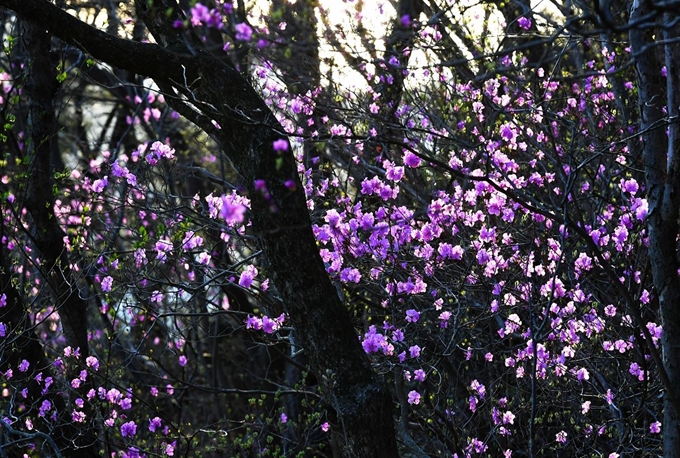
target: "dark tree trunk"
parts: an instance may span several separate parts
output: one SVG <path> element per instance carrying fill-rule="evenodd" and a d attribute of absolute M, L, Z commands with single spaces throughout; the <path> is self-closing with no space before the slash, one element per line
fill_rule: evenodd
<path fill-rule="evenodd" d="M 680 126 L 677 122 L 669 123 L 667 116 L 677 119 L 680 99 L 680 48 L 677 42 L 677 27 L 664 28 L 664 37 L 668 43 L 664 45 L 667 74 L 665 85 L 661 73 L 662 64 L 657 57 L 652 30 L 633 27 L 630 32 L 630 41 L 637 68 L 640 113 L 642 118 L 641 128 L 649 209 L 647 225 L 649 232 L 649 253 L 654 285 L 659 301 L 663 330 L 661 342 L 663 367 L 659 368 L 665 383 L 663 432 L 665 458 L 680 457 L 680 411 L 677 388 L 680 384 L 680 283 L 678 279 L 678 221 L 680 206 Z M 635 0 L 629 21 L 634 22 L 651 11 L 651 3 L 644 0 Z"/>
<path fill-rule="evenodd" d="M 53 211 L 55 197 L 52 193 L 53 175 L 52 159 L 57 153 L 57 125 L 53 103 L 58 90 L 57 76 L 54 63 L 50 60 L 51 37 L 43 28 L 27 20 L 22 26 L 22 39 L 25 46 L 27 59 L 26 66 L 27 76 L 25 86 L 28 99 L 27 154 L 30 160 L 30 170 L 24 203 L 33 220 L 33 240 L 40 253 L 40 272 L 51 290 L 55 307 L 59 311 L 63 330 L 67 343 L 74 348 L 79 348 L 82 359 L 89 355 L 87 333 L 87 316 L 86 303 L 80 297 L 78 288 L 71 271 L 66 247 L 63 242 L 64 234 Z M 92 430 L 86 427 L 78 432 L 67 418 L 63 427 L 66 433 L 60 436 L 60 446 L 69 447 L 69 456 L 80 457 L 95 456 L 96 440 Z M 39 342 L 31 342 L 28 348 L 37 363 L 45 366 Z M 54 400 L 56 405 L 65 410 L 63 401 L 59 398 Z M 21 338 L 29 338 L 24 331 Z M 16 302 L 13 309 L 20 306 Z"/>
<path fill-rule="evenodd" d="M 53 179 L 51 161 L 56 142 L 57 126 L 53 105 L 58 88 L 57 76 L 49 56 L 51 36 L 42 28 L 27 21 L 22 25 L 24 42 L 28 57 L 26 87 L 29 105 L 27 137 L 27 152 L 30 162 L 30 169 L 25 204 L 34 222 L 34 230 L 33 239 L 41 255 L 41 272 L 52 290 L 56 304 L 58 304 L 65 336 L 68 344 L 79 349 L 84 358 L 88 355 L 86 305 L 81 299 L 71 273 L 66 248 L 63 242 L 64 234 L 53 211 L 54 199 L 52 192 Z"/>

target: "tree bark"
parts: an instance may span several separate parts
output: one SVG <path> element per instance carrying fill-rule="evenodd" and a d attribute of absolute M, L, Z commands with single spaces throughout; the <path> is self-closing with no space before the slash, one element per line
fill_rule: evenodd
<path fill-rule="evenodd" d="M 360 345 L 350 317 L 339 298 L 326 272 L 313 235 L 304 192 L 291 150 L 281 154 L 273 149 L 273 141 L 288 138 L 273 114 L 256 92 L 231 63 L 222 61 L 202 49 L 200 42 L 177 35 L 172 23 L 179 11 L 174 0 L 155 1 L 152 8 L 145 0 L 137 0 L 137 9 L 157 41 L 178 49 L 179 53 L 155 45 L 129 42 L 97 31 L 44 0 L 0 0 L 0 5 L 32 19 L 65 41 L 112 65 L 152 77 L 163 91 L 167 92 L 166 99 L 179 112 L 216 139 L 244 179 L 250 197 L 253 227 L 271 269 L 271 280 L 278 290 L 315 373 L 322 383 L 326 400 L 336 417 L 332 430 L 334 438 L 340 445 L 344 456 L 360 457 L 397 456 L 392 400 L 384 385 L 377 377 Z M 262 193 L 255 180 L 265 180 L 268 193 Z"/>
<path fill-rule="evenodd" d="M 652 36 L 654 29 L 644 29 L 633 26 L 630 31 L 630 39 L 638 76 L 639 105 L 642 121 L 641 126 L 649 211 L 647 221 L 649 236 L 649 253 L 654 285 L 659 301 L 663 331 L 661 342 L 663 367 L 658 370 L 666 372 L 668 382 L 664 396 L 664 417 L 663 426 L 664 458 L 680 457 L 680 411 L 677 388 L 680 383 L 680 283 L 678 279 L 678 221 L 680 206 L 680 127 L 677 122 L 680 82 L 680 50 L 677 43 L 672 43 L 676 38 L 677 28 L 665 29 L 664 36 L 671 43 L 663 44 L 666 58 L 667 76 L 665 86 L 661 73 L 662 65 L 656 57 L 656 51 Z M 634 0 L 630 21 L 634 22 L 651 11 L 649 2 L 645 0 Z M 668 106 L 668 114 L 663 112 Z"/>
<path fill-rule="evenodd" d="M 53 177 L 50 159 L 56 140 L 57 125 L 53 104 L 58 88 L 57 76 L 49 56 L 51 37 L 40 27 L 27 22 L 22 25 L 24 42 L 28 56 L 26 86 L 29 103 L 27 139 L 27 153 L 30 160 L 30 170 L 25 200 L 25 205 L 30 213 L 34 223 L 33 239 L 41 255 L 41 272 L 52 290 L 54 296 L 55 304 L 59 309 L 65 336 L 68 344 L 74 348 L 79 348 L 84 358 L 88 355 L 86 304 L 80 297 L 70 268 L 66 248 L 63 242 L 64 234 L 54 214 L 54 196 L 52 192 Z"/>
<path fill-rule="evenodd" d="M 32 240 L 40 252 L 40 272 L 52 292 L 54 307 L 59 311 L 63 331 L 68 345 L 79 349 L 83 359 L 89 355 L 87 332 L 87 304 L 80 296 L 78 287 L 70 267 L 68 253 L 63 241 L 65 236 L 54 213 L 53 176 L 51 160 L 57 150 L 57 122 L 54 112 L 54 100 L 58 91 L 58 85 L 54 62 L 50 60 L 51 37 L 43 28 L 27 20 L 22 26 L 22 38 L 28 59 L 26 63 L 27 76 L 25 88 L 29 103 L 27 129 L 27 154 L 30 160 L 30 170 L 24 203 L 33 220 Z M 69 448 L 69 456 L 84 457 L 95 456 L 96 439 L 88 422 L 80 432 L 68 420 L 64 420 L 62 435 L 59 440 L 60 447 Z M 29 345 L 32 361 L 45 367 L 45 358 L 38 342 Z M 53 402 L 63 413 L 65 406 L 62 398 L 54 398 Z M 20 305 L 15 301 L 14 310 Z"/>

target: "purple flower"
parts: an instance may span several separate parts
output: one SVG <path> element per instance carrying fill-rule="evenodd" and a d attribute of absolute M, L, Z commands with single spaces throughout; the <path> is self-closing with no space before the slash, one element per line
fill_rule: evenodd
<path fill-rule="evenodd" d="M 282 314 L 278 317 L 273 319 L 268 317 L 269 316 L 264 315 L 261 321 L 261 329 L 265 332 L 269 334 L 273 333 L 280 328 L 282 324 L 285 320 L 285 316 L 286 315 Z"/>
<path fill-rule="evenodd" d="M 632 179 L 626 180 L 621 180 L 621 188 L 623 192 L 626 192 L 635 195 L 639 189 L 639 186 L 636 180 L 631 178 Z"/>
<path fill-rule="evenodd" d="M 387 341 L 384 335 L 377 332 L 376 328 L 372 325 L 364 336 L 362 343 L 362 347 L 366 353 L 376 353 L 383 349 L 387 346 Z"/>
<path fill-rule="evenodd" d="M 113 404 L 117 404 L 122 398 L 122 395 L 119 390 L 113 388 L 106 392 L 104 393 L 105 397 L 109 402 Z"/>
<path fill-rule="evenodd" d="M 30 364 L 27 360 L 23 359 L 19 366 L 19 371 L 22 372 L 26 372 L 28 369 L 30 365 Z"/>
<path fill-rule="evenodd" d="M 46 413 L 50 411 L 52 407 L 51 402 L 48 400 L 43 400 L 43 401 L 40 408 L 39 407 L 39 412 L 38 416 L 43 418 L 46 414 Z"/>
<path fill-rule="evenodd" d="M 191 20 L 193 25 L 200 25 L 202 21 L 206 21 L 209 17 L 209 9 L 204 5 L 200 3 L 195 3 L 196 5 L 190 9 L 192 17 Z"/>
<path fill-rule="evenodd" d="M 404 155 L 404 164 L 409 167 L 414 168 L 418 167 L 421 163 L 421 159 L 419 157 L 412 153 L 407 151 Z"/>
<path fill-rule="evenodd" d="M 249 288 L 252 284 L 253 280 L 258 274 L 258 270 L 253 265 L 249 265 L 241 274 L 239 280 L 239 285 L 245 288 Z"/>
<path fill-rule="evenodd" d="M 253 316 L 249 316 L 246 321 L 246 328 L 249 329 L 253 329 L 258 330 L 262 329 L 263 325 L 263 321 L 261 318 Z"/>
<path fill-rule="evenodd" d="M 282 138 L 273 142 L 273 150 L 283 152 L 288 151 L 289 147 L 288 141 Z"/>
<path fill-rule="evenodd" d="M 404 340 L 404 334 L 402 330 L 400 329 L 395 329 L 392 334 L 392 339 L 397 342 L 400 342 Z"/>
<path fill-rule="evenodd" d="M 182 244 L 182 248 L 186 251 L 193 249 L 202 245 L 204 240 L 201 236 L 195 235 L 195 231 L 187 231 L 183 240 Z"/>
<path fill-rule="evenodd" d="M 73 410 L 72 415 L 72 421 L 81 423 L 85 421 L 86 416 L 84 412 Z"/>
<path fill-rule="evenodd" d="M 421 348 L 417 345 L 416 345 L 409 347 L 409 353 L 411 358 L 415 358 L 419 357 L 421 352 Z"/>
<path fill-rule="evenodd" d="M 93 192 L 97 193 L 101 193 L 107 185 L 108 183 L 108 177 L 106 176 L 101 179 L 95 180 L 92 185 L 92 188 Z"/>
<path fill-rule="evenodd" d="M 121 399 L 120 403 L 119 401 L 119 406 L 120 406 L 122 410 L 127 410 L 131 409 L 132 405 L 132 401 L 131 399 L 126 397 L 126 398 Z"/>
<path fill-rule="evenodd" d="M 650 425 L 650 433 L 655 434 L 659 434 L 661 431 L 661 422 L 657 421 L 651 424 Z"/>
<path fill-rule="evenodd" d="M 585 368 L 581 368 L 576 372 L 576 376 L 579 381 L 589 380 L 589 373 Z"/>
<path fill-rule="evenodd" d="M 161 158 L 172 159 L 174 156 L 175 150 L 169 146 L 159 141 L 155 141 L 151 146 L 150 151 L 154 154 L 156 158 L 160 159 Z"/>
<path fill-rule="evenodd" d="M 250 41 L 253 33 L 252 28 L 248 24 L 244 23 L 240 23 L 235 25 L 236 35 L 236 39 L 242 41 Z"/>
<path fill-rule="evenodd" d="M 86 364 L 87 366 L 92 368 L 96 371 L 98 370 L 99 366 L 99 362 L 97 358 L 93 356 L 88 356 L 86 359 Z"/>
<path fill-rule="evenodd" d="M 512 142 L 515 138 L 515 132 L 510 126 L 506 124 L 501 129 L 501 137 L 505 140 L 509 142 Z"/>
<path fill-rule="evenodd" d="M 149 431 L 154 432 L 161 427 L 161 420 L 158 416 L 154 418 L 149 420 Z"/>
<path fill-rule="evenodd" d="M 157 290 L 154 290 L 151 296 L 150 302 L 155 303 L 161 303 L 163 298 L 163 293 Z"/>
<path fill-rule="evenodd" d="M 169 456 L 174 456 L 174 453 L 176 445 L 176 441 L 174 441 L 170 444 L 168 444 L 164 442 L 163 444 L 165 448 L 165 454 Z"/>
<path fill-rule="evenodd" d="M 409 322 L 414 323 L 418 321 L 420 317 L 420 313 L 414 309 L 410 309 L 406 311 L 406 321 Z"/>
<path fill-rule="evenodd" d="M 408 403 L 414 405 L 412 404 L 416 404 L 416 405 L 420 403 L 421 395 L 417 391 L 413 390 L 408 393 Z"/>
<path fill-rule="evenodd" d="M 136 433 L 137 426 L 134 421 L 129 421 L 129 422 L 122 424 L 120 428 L 121 432 L 122 437 L 130 437 L 135 435 Z"/>
<path fill-rule="evenodd" d="M 243 222 L 246 209 L 244 205 L 236 200 L 236 194 L 227 195 L 222 197 L 222 207 L 220 211 L 220 216 L 224 219 L 227 224 L 232 226 Z"/>
<path fill-rule="evenodd" d="M 525 17 L 521 17 L 518 19 L 518 23 L 519 27 L 525 30 L 527 30 L 531 27 L 532 23 L 530 19 Z"/>
<path fill-rule="evenodd" d="M 361 279 L 361 274 L 357 269 L 353 268 L 346 268 L 341 271 L 340 276 L 340 280 L 343 282 L 349 282 L 358 283 Z"/>
<path fill-rule="evenodd" d="M 185 355 L 181 355 L 179 358 L 178 362 L 181 367 L 182 367 L 186 366 L 187 362 L 187 358 Z"/>
<path fill-rule="evenodd" d="M 483 399 L 485 398 L 486 392 L 485 386 L 475 379 L 471 383 L 470 388 L 475 391 L 476 391 L 479 396 Z"/>
<path fill-rule="evenodd" d="M 103 279 L 101 284 L 102 286 L 102 291 L 106 292 L 110 292 L 112 288 L 113 280 L 112 276 L 108 276 Z"/>
<path fill-rule="evenodd" d="M 6 303 L 7 298 L 6 294 L 2 293 L 4 294 L 0 295 L 0 308 L 1 308 L 5 307 L 7 302 Z"/>
<path fill-rule="evenodd" d="M 395 166 L 390 160 L 384 160 L 383 163 L 383 167 L 386 171 L 386 177 L 390 180 L 395 182 L 400 181 L 404 174 L 404 167 L 400 166 Z"/>
<path fill-rule="evenodd" d="M 173 246 L 171 242 L 167 240 L 160 240 L 155 244 L 155 248 L 157 252 L 157 259 L 163 262 L 167 259 L 167 251 L 172 250 Z"/>
<path fill-rule="evenodd" d="M 147 264 L 147 260 L 145 252 L 143 249 L 139 248 L 140 249 L 135 250 L 134 255 L 133 253 L 135 260 L 135 267 L 138 269 L 143 265 Z"/>

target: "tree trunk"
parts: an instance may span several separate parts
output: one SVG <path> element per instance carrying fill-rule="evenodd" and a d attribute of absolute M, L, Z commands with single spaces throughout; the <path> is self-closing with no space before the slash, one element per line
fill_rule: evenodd
<path fill-rule="evenodd" d="M 652 36 L 653 30 L 634 27 L 630 30 L 630 41 L 637 68 L 640 112 L 648 203 L 649 256 L 652 269 L 654 287 L 658 296 L 663 329 L 661 342 L 663 366 L 658 371 L 665 372 L 664 417 L 663 426 L 664 458 L 680 457 L 680 412 L 677 388 L 680 384 L 680 283 L 678 279 L 678 221 L 680 206 L 680 126 L 677 122 L 669 123 L 667 116 L 677 118 L 680 86 L 680 58 L 678 44 L 670 42 L 664 45 L 667 71 L 666 86 L 661 75 L 662 66 L 657 58 Z M 651 11 L 649 3 L 644 0 L 635 0 L 629 21 L 634 22 Z M 663 29 L 666 40 L 673 41 L 678 32 L 673 29 Z M 667 105 L 668 114 L 663 113 Z"/>

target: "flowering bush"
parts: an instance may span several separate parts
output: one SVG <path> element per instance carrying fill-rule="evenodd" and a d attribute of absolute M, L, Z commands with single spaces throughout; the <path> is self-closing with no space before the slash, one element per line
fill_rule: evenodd
<path fill-rule="evenodd" d="M 249 165 L 229 163 L 212 142 L 224 124 L 211 118 L 205 134 L 195 134 L 164 99 L 180 94 L 194 105 L 180 113 L 198 124 L 213 111 L 187 79 L 177 94 L 154 95 L 156 89 L 135 84 L 135 93 L 115 104 L 116 128 L 98 130 L 111 150 L 61 146 L 64 169 L 37 183 L 54 192 L 37 207 L 23 193 L 38 181 L 21 157 L 35 157 L 35 144 L 26 145 L 6 114 L 6 133 L 16 144 L 2 177 L 0 347 L 9 356 L 0 365 L 2 425 L 22 453 L 76 453 L 78 447 L 115 456 L 243 455 L 272 456 L 331 454 L 331 434 L 345 434 L 336 395 L 342 374 L 310 372 L 319 349 L 300 346 L 305 330 L 283 299 L 288 290 L 312 286 L 282 281 L 254 227 L 267 216 L 280 218 L 272 234 L 292 224 L 281 208 L 281 193 L 306 205 L 319 256 L 297 267 L 302 271 L 322 262 L 352 320 L 361 355 L 388 388 L 401 451 L 427 456 L 606 455 L 658 456 L 663 432 L 661 394 L 666 389 L 660 351 L 664 336 L 650 265 L 650 192 L 640 168 L 638 113 L 624 102 L 637 92 L 632 72 L 615 70 L 631 61 L 630 49 L 581 38 L 579 48 L 558 51 L 538 43 L 524 49 L 521 35 L 514 47 L 466 62 L 457 74 L 451 66 L 449 27 L 420 15 L 381 14 L 393 34 L 407 34 L 404 42 L 385 36 L 386 55 L 366 63 L 332 39 L 363 84 L 349 89 L 322 78 L 320 65 L 295 65 L 289 53 L 304 29 L 316 34 L 315 12 L 330 31 L 329 14 L 306 5 L 309 18 L 282 6 L 260 25 L 224 1 L 210 8 L 197 2 L 172 27 L 236 58 L 279 123 L 273 139 L 259 139 L 276 171 L 293 155 L 299 176 L 280 182 L 267 175 L 245 184 L 238 168 L 262 163 L 251 150 Z M 33 120 L 29 112 L 37 97 L 20 54 L 7 50 L 4 58 L 18 74 L 3 76 L 6 113 Z M 513 17 L 507 30 L 528 34 L 539 26 L 535 16 Z M 63 118 L 58 121 L 71 136 L 83 129 L 82 105 L 74 107 L 75 125 Z M 353 23 L 361 33 L 361 5 L 355 5 Z M 87 80 L 69 73 L 62 78 L 89 85 Z M 544 62 L 532 58 L 532 49 L 542 49 Z M 331 337 L 341 323 L 324 323 Z M 469 55 L 490 52 L 489 43 Z M 38 208 L 51 212 L 42 221 Z"/>

